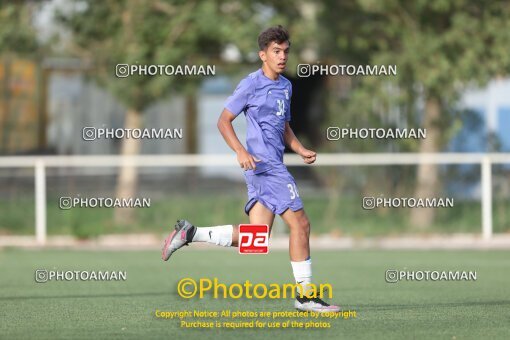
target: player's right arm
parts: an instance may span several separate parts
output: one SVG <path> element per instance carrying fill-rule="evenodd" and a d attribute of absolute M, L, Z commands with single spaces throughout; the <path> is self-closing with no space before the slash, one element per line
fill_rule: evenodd
<path fill-rule="evenodd" d="M 232 122 L 236 117 L 234 114 L 226 109 L 224 109 L 221 114 L 218 120 L 217 126 L 219 130 L 226 142 L 232 150 L 236 152 L 237 156 L 237 160 L 240 165 L 245 171 L 251 169 L 256 169 L 256 161 L 260 161 L 254 157 L 247 151 L 239 140 L 237 136 L 233 127 Z"/>

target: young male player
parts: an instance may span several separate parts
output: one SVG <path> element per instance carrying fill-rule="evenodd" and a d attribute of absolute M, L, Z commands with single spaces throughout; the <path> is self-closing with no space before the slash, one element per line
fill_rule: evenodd
<path fill-rule="evenodd" d="M 218 122 L 218 127 L 227 144 L 236 152 L 238 162 L 244 171 L 248 192 L 248 201 L 245 208 L 251 224 L 266 224 L 271 228 L 276 214 L 280 215 L 290 229 L 289 249 L 291 264 L 296 282 L 306 291 L 306 286 L 311 283 L 312 274 L 309 241 L 310 224 L 294 180 L 283 163 L 283 156 L 285 145 L 301 156 L 306 164 L 313 164 L 316 159 L 316 153 L 305 148 L 294 134 L 289 124 L 290 118 L 290 102 L 292 94 L 292 86 L 289 80 L 281 75 L 285 70 L 290 46 L 289 34 L 281 25 L 264 31 L 258 36 L 259 56 L 262 61 L 262 68 L 250 74 L 240 82 L 233 94 L 227 100 Z M 174 230 L 165 240 L 162 257 L 165 262 L 178 249 L 192 242 L 206 242 L 227 247 L 237 247 L 239 236 L 238 225 L 229 225 L 197 228 L 185 220 L 178 220 Z M 329 305 L 320 299 L 296 296 L 295 308 L 305 311 L 328 312 L 340 311 L 340 307 Z M 232 121 L 243 111 L 247 120 L 247 150 L 240 142 L 232 126 Z"/>

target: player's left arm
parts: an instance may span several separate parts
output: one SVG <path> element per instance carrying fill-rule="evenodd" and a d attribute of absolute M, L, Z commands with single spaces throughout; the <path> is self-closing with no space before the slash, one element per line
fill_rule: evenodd
<path fill-rule="evenodd" d="M 301 156 L 306 164 L 311 164 L 315 162 L 316 158 L 316 152 L 306 149 L 301 143 L 295 135 L 293 131 L 290 126 L 289 122 L 285 123 L 284 139 L 286 144 L 290 149 L 296 153 Z"/>

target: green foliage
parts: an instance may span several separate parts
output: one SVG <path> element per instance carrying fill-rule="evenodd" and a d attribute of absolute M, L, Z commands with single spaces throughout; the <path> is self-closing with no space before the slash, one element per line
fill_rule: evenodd
<path fill-rule="evenodd" d="M 439 145 L 444 145 L 458 125 L 451 124 L 462 114 L 456 109 L 457 97 L 466 87 L 482 85 L 495 77 L 510 74 L 510 55 L 507 50 L 510 45 L 510 4 L 506 1 L 476 2 L 465 0 L 449 1 L 445 0 L 419 1 L 388 0 L 384 1 L 366 0 L 334 1 L 327 0 L 324 5 L 320 21 L 322 25 L 322 53 L 342 63 L 381 65 L 394 64 L 398 66 L 398 76 L 359 77 L 353 81 L 353 90 L 348 98 L 331 97 L 331 113 L 342 112 L 342 119 L 353 126 L 392 126 L 392 122 L 385 121 L 382 117 L 394 116 L 400 122 L 405 121 L 408 127 L 420 127 L 424 100 L 431 97 L 438 98 L 444 111 L 439 126 L 443 135 Z M 401 141 L 398 145 L 399 151 L 417 151 L 418 141 Z M 376 141 L 365 147 L 373 150 L 385 145 Z"/>
<path fill-rule="evenodd" d="M 475 3 L 466 0 L 450 1 L 443 0 L 410 2 L 393 0 L 381 1 L 360 0 L 344 2 L 329 1 L 342 15 L 342 20 L 333 20 L 332 15 L 337 12 L 329 9 L 323 13 L 329 24 L 335 22 L 335 28 L 327 30 L 332 34 L 342 36 L 332 45 L 333 51 L 340 52 L 342 57 L 356 62 L 389 63 L 398 65 L 401 76 L 412 75 L 430 93 L 449 95 L 455 93 L 455 83 L 468 83 L 472 81 L 484 82 L 498 75 L 507 74 L 510 70 L 510 56 L 506 52 L 510 42 L 510 23 L 508 19 L 510 12 L 510 4 L 506 1 L 479 2 Z"/>
<path fill-rule="evenodd" d="M 35 31 L 31 23 L 32 17 L 32 11 L 36 5 L 27 6 L 21 2 L 13 2 L 11 3 L 2 3 L 0 7 L 0 53 L 16 53 L 20 55 L 29 55 L 37 51 L 39 47 L 36 38 Z"/>
<path fill-rule="evenodd" d="M 169 90 L 185 90 L 190 86 L 195 87 L 199 78 L 172 76 L 132 76 L 120 79 L 115 77 L 115 64 L 176 65 L 221 65 L 220 53 L 227 44 L 232 43 L 238 47 L 246 60 L 249 54 L 258 51 L 256 38 L 259 32 L 269 25 L 282 22 L 283 16 L 277 14 L 284 4 L 291 7 L 285 9 L 287 13 L 295 11 L 289 0 L 274 6 L 272 2 L 228 1 L 153 1 L 117 0 L 96 2 L 98 1 L 74 1 L 87 4 L 67 13 L 61 12 L 58 16 L 60 22 L 72 32 L 72 51 L 82 57 L 92 60 L 98 70 L 98 79 L 116 95 L 123 103 L 132 108 L 140 110 L 167 94 Z M 290 19 L 286 19 L 283 24 L 289 23 Z"/>

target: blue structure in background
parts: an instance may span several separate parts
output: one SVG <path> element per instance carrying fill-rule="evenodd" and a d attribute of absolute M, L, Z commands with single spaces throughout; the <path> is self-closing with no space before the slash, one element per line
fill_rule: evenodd
<path fill-rule="evenodd" d="M 501 150 L 499 151 L 506 152 L 510 152 L 510 107 L 501 108 L 498 112 L 498 119 L 497 128 L 498 126 L 497 134 L 501 143 Z"/>
<path fill-rule="evenodd" d="M 452 139 L 446 149 L 447 152 L 483 153 L 488 152 L 510 152 L 510 95 L 510 80 L 495 80 L 483 89 L 466 92 L 461 101 L 461 107 L 466 110 L 463 116 L 462 128 Z M 448 169 L 448 180 L 445 184 L 447 192 L 461 198 L 472 199 L 480 197 L 480 164 L 462 164 L 453 166 L 444 166 L 444 170 Z M 510 171 L 510 164 L 504 164 L 500 168 Z"/>

